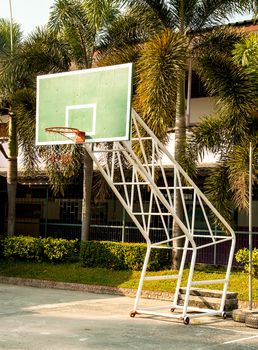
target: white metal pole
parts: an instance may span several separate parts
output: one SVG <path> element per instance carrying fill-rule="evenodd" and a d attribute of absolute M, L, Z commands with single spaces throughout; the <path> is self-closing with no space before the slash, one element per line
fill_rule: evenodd
<path fill-rule="evenodd" d="M 249 310 L 252 310 L 252 144 L 250 141 L 249 154 Z"/>
<path fill-rule="evenodd" d="M 192 62 L 191 58 L 189 58 L 188 73 L 187 93 L 187 100 L 186 117 L 186 127 L 189 128 L 190 124 L 191 105 L 191 98 L 192 80 Z"/>
<path fill-rule="evenodd" d="M 122 219 L 122 237 L 121 241 L 124 242 L 125 242 L 125 209 L 123 206 Z"/>
<path fill-rule="evenodd" d="M 11 52 L 13 52 L 13 23 L 12 8 L 12 2 L 13 1 L 9 0 L 9 4 L 10 16 L 10 44 Z"/>

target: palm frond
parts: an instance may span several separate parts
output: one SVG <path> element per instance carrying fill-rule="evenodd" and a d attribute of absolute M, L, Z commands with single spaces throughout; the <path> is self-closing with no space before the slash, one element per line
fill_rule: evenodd
<path fill-rule="evenodd" d="M 250 76 L 243 67 L 236 65 L 230 57 L 214 53 L 214 54 L 201 57 L 199 61 L 198 71 L 204 82 L 207 90 L 210 94 L 216 98 L 216 105 L 218 112 L 225 120 L 225 125 L 231 132 L 232 138 L 237 138 L 247 132 L 248 128 L 248 119 L 252 112 L 256 108 L 257 92 Z"/>
<path fill-rule="evenodd" d="M 94 65 L 100 67 L 113 65 L 125 63 L 135 62 L 138 60 L 142 46 L 140 45 L 136 45 L 132 46 L 127 46 L 119 48 L 111 48 L 104 52 L 100 52 L 95 55 L 94 60 Z"/>
<path fill-rule="evenodd" d="M 51 73 L 69 70 L 68 69 L 70 62 L 67 45 L 55 35 L 45 28 L 37 28 L 20 46 L 18 50 L 1 60 L 0 71 L 1 78 L 0 83 L 3 92 L 10 95 L 19 89 L 29 86 L 31 87 L 36 86 L 36 76 L 40 74 L 45 74 L 51 72 Z"/>
<path fill-rule="evenodd" d="M 51 30 L 55 33 L 58 33 L 64 36 L 66 41 L 70 48 L 70 56 L 80 68 L 91 68 L 93 56 L 95 50 L 95 46 L 97 42 L 98 33 L 95 27 L 91 25 L 90 16 L 95 15 L 85 11 L 84 4 L 82 0 L 56 0 L 51 9 L 48 25 Z"/>
<path fill-rule="evenodd" d="M 114 20 L 120 12 L 119 5 L 116 1 L 104 0 L 84 0 L 82 3 L 85 11 L 88 15 L 88 17 L 91 27 L 93 27 L 98 31 Z"/>
<path fill-rule="evenodd" d="M 13 97 L 13 108 L 16 113 L 16 119 L 18 135 L 18 144 L 21 149 L 22 157 L 22 163 L 25 169 L 26 173 L 32 175 L 36 173 L 39 169 L 40 157 L 39 159 L 38 149 L 35 145 L 35 122 L 36 106 L 35 102 L 36 98 L 34 89 L 25 88 L 20 90 L 16 91 Z"/>
<path fill-rule="evenodd" d="M 233 51 L 234 61 L 238 63 L 238 64 L 248 68 L 257 66 L 258 46 L 258 34 L 256 33 L 252 33 L 248 36 L 245 36 L 242 40 L 237 42 Z"/>
<path fill-rule="evenodd" d="M 250 0 L 239 0 L 235 1 L 229 0 L 203 0 L 199 1 L 189 1 L 189 8 L 194 10 L 190 12 L 188 9 L 187 14 L 187 22 L 189 30 L 194 31 L 198 31 L 203 28 L 207 28 L 219 25 L 225 23 L 223 22 L 236 14 L 241 14 L 245 13 L 252 8 Z"/>
<path fill-rule="evenodd" d="M 207 89 L 212 96 L 216 96 L 220 99 L 223 99 L 224 103 L 227 103 L 230 108 L 237 108 L 243 110 L 249 110 L 253 105 L 253 97 L 255 93 L 252 82 L 251 82 L 244 69 L 234 64 L 232 58 L 214 53 L 213 55 L 200 57 L 199 61 L 198 70 L 205 84 Z"/>
<path fill-rule="evenodd" d="M 248 200 L 249 191 L 248 188 L 249 163 L 249 140 L 244 140 L 239 144 L 234 146 L 228 157 L 227 163 L 229 168 L 229 184 L 231 189 L 233 193 L 233 199 L 234 203 L 237 208 L 247 210 L 249 201 Z"/>
<path fill-rule="evenodd" d="M 155 17 L 155 14 L 150 10 L 148 6 L 141 5 L 137 4 L 138 5 L 124 12 L 120 15 L 112 22 L 107 26 L 105 31 L 101 34 L 98 46 L 98 50 L 104 51 L 109 48 L 113 48 L 118 49 L 125 46 L 129 46 L 138 44 L 143 43 L 148 40 L 156 33 L 164 27 L 158 17 Z"/>
<path fill-rule="evenodd" d="M 153 12 L 160 20 L 165 28 L 172 28 L 176 21 L 177 16 L 176 18 L 177 13 L 174 11 L 174 7 L 165 0 L 155 0 L 135 1 L 130 0 L 125 2 L 130 6 L 134 6 L 138 3 L 143 4 L 147 4 L 148 6 Z"/>
<path fill-rule="evenodd" d="M 87 18 L 85 14 L 84 8 L 81 0 L 55 0 L 54 4 L 50 7 L 50 13 L 48 25 L 51 30 L 56 32 L 60 32 L 65 26 L 71 26 L 73 23 L 75 26 L 78 21 L 80 22 L 84 21 L 88 22 Z"/>
<path fill-rule="evenodd" d="M 222 161 L 217 167 L 212 169 L 209 175 L 205 180 L 204 185 L 204 189 L 205 193 L 211 202 L 215 207 L 223 216 L 229 223 L 232 223 L 232 209 L 233 211 L 232 195 L 229 184 L 229 172 L 227 164 Z M 217 220 L 215 216 L 213 216 L 215 223 L 220 224 Z"/>
<path fill-rule="evenodd" d="M 224 151 L 229 147 L 227 146 L 228 140 L 228 130 L 225 126 L 225 122 L 221 117 L 220 115 L 214 115 L 202 117 L 199 123 L 193 128 L 192 141 L 196 146 L 197 152 L 202 159 L 205 151 L 210 151 L 215 154 L 220 153 L 225 153 Z"/>
<path fill-rule="evenodd" d="M 153 10 L 160 19 L 166 28 L 179 29 L 180 25 L 183 22 L 188 32 L 197 31 L 201 29 L 219 25 L 224 23 L 224 21 L 233 15 L 245 13 L 247 11 L 252 9 L 252 2 L 249 0 L 238 0 L 234 1 L 230 0 L 185 0 L 181 1 L 175 0 L 128 0 L 123 2 L 130 6 L 134 5 L 137 3 L 147 3 L 149 7 Z"/>
<path fill-rule="evenodd" d="M 226 26 L 215 28 L 215 29 L 202 32 L 195 36 L 192 40 L 192 46 L 191 51 L 192 49 L 193 56 L 197 58 L 197 67 L 198 65 L 198 58 L 203 56 L 212 55 L 214 52 L 226 55 L 232 57 L 232 52 L 235 48 L 236 44 L 247 37 L 245 33 L 243 33 L 238 30 L 230 28 Z"/>
<path fill-rule="evenodd" d="M 11 49 L 10 32 L 10 28 L 11 24 L 10 21 L 2 18 L 0 18 L 0 55 L 7 54 L 5 53 L 10 53 Z M 13 44 L 13 51 L 14 51 L 18 48 L 22 41 L 22 33 L 20 25 L 15 22 L 12 23 Z"/>
<path fill-rule="evenodd" d="M 168 128 L 174 126 L 175 107 L 176 97 L 176 89 L 181 72 L 183 72 L 186 66 L 186 58 L 185 54 L 187 45 L 187 39 L 179 33 L 175 33 L 169 30 L 165 30 L 155 36 L 148 42 L 143 47 L 141 56 L 138 61 L 136 68 L 138 84 L 136 90 L 136 94 L 134 102 L 134 107 L 143 118 L 157 136 L 162 140 L 166 140 Z"/>

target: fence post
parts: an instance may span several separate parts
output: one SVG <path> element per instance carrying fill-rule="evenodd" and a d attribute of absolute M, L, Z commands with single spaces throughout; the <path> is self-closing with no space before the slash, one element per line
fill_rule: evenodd
<path fill-rule="evenodd" d="M 253 246 L 252 239 L 252 162 L 253 164 L 252 156 L 253 158 L 252 152 L 253 154 L 252 146 L 252 142 L 250 142 L 249 153 L 249 218 L 248 222 L 249 222 L 248 226 L 249 230 L 248 229 L 249 235 L 249 310 L 252 310 L 253 289 L 252 286 L 252 248 L 253 250 L 252 244 Z"/>
<path fill-rule="evenodd" d="M 122 242 L 125 242 L 125 210 L 123 206 L 123 210 L 122 223 Z"/>
<path fill-rule="evenodd" d="M 214 248 L 213 261 L 213 265 L 217 265 L 217 246 L 215 243 Z M 217 234 L 217 225 L 215 225 L 215 229 L 214 230 L 216 236 Z"/>

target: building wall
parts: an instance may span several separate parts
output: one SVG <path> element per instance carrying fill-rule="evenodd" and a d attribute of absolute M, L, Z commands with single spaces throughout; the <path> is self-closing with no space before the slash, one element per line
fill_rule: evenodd
<path fill-rule="evenodd" d="M 190 112 L 190 125 L 194 125 L 204 116 L 208 115 L 212 112 L 215 111 L 215 106 L 214 99 L 213 99 L 209 97 L 202 97 L 198 98 L 193 98 L 191 99 Z"/>

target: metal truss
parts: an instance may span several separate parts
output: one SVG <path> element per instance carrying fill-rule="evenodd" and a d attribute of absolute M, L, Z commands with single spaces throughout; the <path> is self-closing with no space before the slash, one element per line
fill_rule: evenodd
<path fill-rule="evenodd" d="M 226 316 L 224 309 L 226 300 L 226 296 L 235 246 L 235 233 L 224 219 L 171 155 L 164 145 L 157 138 L 134 110 L 133 113 L 133 137 L 130 142 L 124 141 L 93 145 L 85 144 L 86 149 L 94 161 L 97 167 L 147 242 L 147 250 L 135 299 L 134 307 L 131 313 L 132 317 L 138 314 L 147 314 L 182 319 L 187 325 L 191 318 L 216 315 Z M 227 241 L 229 245 L 227 270 L 223 279 L 197 281 L 193 279 L 197 253 L 202 249 L 221 244 Z M 140 308 L 140 299 L 144 281 L 151 280 L 163 280 L 166 279 L 177 279 L 176 287 L 171 301 L 168 305 L 151 308 Z M 182 254 L 180 268 L 177 274 L 169 275 L 146 276 L 150 254 L 153 249 L 166 249 L 170 251 L 176 249 L 182 249 Z M 198 308 L 189 306 L 189 300 L 191 289 L 195 287 L 209 284 L 222 284 L 223 290 L 219 310 Z M 187 255 L 190 255 L 190 265 L 185 297 L 183 304 L 179 303 L 179 296 Z M 163 226 L 163 236 L 161 240 L 156 241 L 152 228 L 158 216 Z M 166 155 L 170 161 L 173 172 L 173 180 L 167 176 L 161 155 Z M 172 226 L 173 219 L 181 229 L 182 235 L 178 237 L 173 237 Z M 176 201 L 178 195 L 181 199 L 183 210 L 183 218 L 177 215 Z M 220 232 L 213 227 L 211 220 L 212 215 L 217 218 L 224 230 Z M 206 227 L 202 233 L 197 226 L 197 211 L 199 216 L 201 215 Z M 148 198 L 143 198 L 143 192 L 148 194 Z M 178 240 L 183 241 L 183 245 L 178 244 Z M 192 200 L 189 206 L 189 196 Z M 169 310 L 164 312 L 164 308 Z M 170 312 L 175 310 L 179 312 Z"/>

